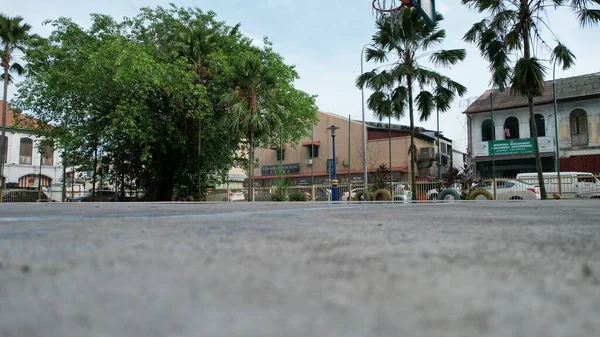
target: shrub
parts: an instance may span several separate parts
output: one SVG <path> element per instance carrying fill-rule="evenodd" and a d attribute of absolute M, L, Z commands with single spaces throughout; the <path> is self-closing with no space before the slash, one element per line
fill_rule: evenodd
<path fill-rule="evenodd" d="M 289 201 L 305 201 L 306 199 L 305 195 L 303 193 L 299 192 L 294 192 L 290 194 L 289 195 Z"/>

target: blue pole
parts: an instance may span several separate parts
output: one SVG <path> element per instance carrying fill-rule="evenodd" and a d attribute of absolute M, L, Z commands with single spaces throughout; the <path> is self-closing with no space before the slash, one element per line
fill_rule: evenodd
<path fill-rule="evenodd" d="M 335 131 L 336 127 L 333 125 L 331 125 L 332 148 L 332 157 L 333 155 L 332 164 L 332 182 L 331 180 L 332 188 L 332 201 L 339 201 L 339 191 L 338 182 L 336 174 L 336 161 L 335 140 L 335 135 L 336 137 Z"/>

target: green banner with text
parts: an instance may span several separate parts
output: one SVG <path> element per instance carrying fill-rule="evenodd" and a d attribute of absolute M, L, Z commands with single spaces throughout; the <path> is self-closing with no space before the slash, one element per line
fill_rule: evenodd
<path fill-rule="evenodd" d="M 488 146 L 489 154 L 490 156 L 494 154 L 497 155 L 506 155 L 527 154 L 534 153 L 534 147 L 533 138 L 528 138 L 526 139 L 515 139 L 505 140 L 490 142 L 490 146 Z M 492 142 L 493 144 L 493 150 L 492 147 Z"/>

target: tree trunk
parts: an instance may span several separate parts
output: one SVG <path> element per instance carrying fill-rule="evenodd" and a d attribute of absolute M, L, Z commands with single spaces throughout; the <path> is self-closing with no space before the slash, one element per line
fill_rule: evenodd
<path fill-rule="evenodd" d="M 415 139 L 414 120 L 412 84 L 412 78 L 409 74 L 407 77 L 408 97 L 409 107 L 410 129 L 410 161 L 411 169 L 410 167 L 411 180 L 412 200 L 417 200 L 416 186 L 416 182 L 415 161 L 416 163 Z"/>
<path fill-rule="evenodd" d="M 0 147 L 0 196 L 4 188 L 5 179 L 3 182 L 4 164 L 4 156 L 8 156 L 4 151 L 6 145 L 4 144 L 6 129 L 6 115 L 8 110 L 7 103 L 8 78 L 8 64 L 4 68 L 3 94 L 2 109 L 2 122 L 1 126 Z"/>
<path fill-rule="evenodd" d="M 92 195 L 92 201 L 95 201 L 96 184 L 97 176 L 97 166 L 98 162 L 97 153 L 97 141 L 95 141 L 94 144 L 95 148 L 94 149 L 94 166 L 93 170 Z"/>
<path fill-rule="evenodd" d="M 539 150 L 537 126 L 535 122 L 535 118 L 533 100 L 533 92 L 529 89 L 527 95 L 530 120 L 530 126 L 533 134 L 532 136 L 534 140 L 534 148 L 536 168 L 538 179 L 538 184 L 542 200 L 543 199 L 547 199 L 544 179 L 543 178 L 543 172 Z M 531 26 L 528 21 L 523 29 L 524 54 L 524 58 L 528 60 L 531 58 L 530 33 Z M 521 11 L 531 14 L 529 5 L 527 0 L 521 0 Z M 529 15 L 527 20 L 531 20 L 531 15 Z"/>

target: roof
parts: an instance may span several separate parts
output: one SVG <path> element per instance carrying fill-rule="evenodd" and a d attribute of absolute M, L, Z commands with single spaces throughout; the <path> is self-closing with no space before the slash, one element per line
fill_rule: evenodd
<path fill-rule="evenodd" d="M 6 114 L 6 127 L 9 128 L 28 129 L 33 128 L 33 129 L 37 128 L 37 120 L 33 118 L 22 113 L 14 112 L 16 111 L 11 110 L 9 104 Z M 4 101 L 0 100 L 0 116 L 1 114 Z"/>
<path fill-rule="evenodd" d="M 559 79 L 555 81 L 557 101 L 567 101 L 597 97 L 600 97 L 600 72 L 583 75 Z M 518 94 L 513 96 L 508 88 L 506 91 L 493 90 L 493 105 L 494 110 L 500 110 L 524 107 L 528 105 L 526 97 Z M 484 112 L 489 112 L 492 99 L 491 95 L 492 90 L 487 90 L 462 113 L 468 114 Z M 541 96 L 534 97 L 534 105 L 541 105 L 553 103 L 553 99 L 552 80 L 544 81 L 544 90 Z"/>

